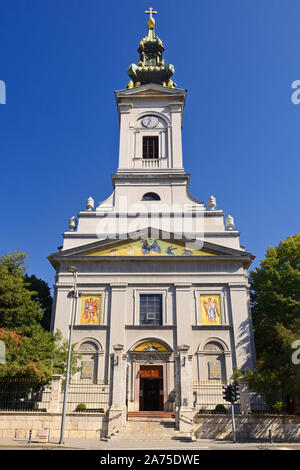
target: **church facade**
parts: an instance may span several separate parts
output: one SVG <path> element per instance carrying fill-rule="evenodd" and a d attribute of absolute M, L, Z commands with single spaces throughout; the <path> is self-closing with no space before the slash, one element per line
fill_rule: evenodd
<path fill-rule="evenodd" d="M 73 342 L 80 357 L 81 370 L 75 377 L 80 380 L 110 384 L 109 421 L 120 428 L 129 413 L 176 413 L 180 427 L 184 430 L 194 413 L 193 383 L 228 383 L 235 367 L 245 370 L 255 368 L 255 353 L 249 302 L 249 289 L 247 271 L 254 257 L 240 245 L 239 231 L 234 229 L 233 218 L 217 208 L 215 198 L 211 196 L 206 205 L 189 194 L 189 175 L 184 171 L 182 153 L 182 122 L 187 90 L 178 88 L 171 79 L 175 68 L 163 61 L 163 43 L 155 33 L 155 22 L 151 8 L 147 34 L 140 43 L 138 50 L 140 57 L 138 64 L 132 64 L 128 70 L 130 80 L 126 88 L 115 93 L 120 125 L 119 159 L 117 171 L 112 177 L 113 193 L 105 200 L 96 205 L 90 196 L 86 202 L 86 208 L 70 220 L 69 229 L 63 233 L 63 247 L 48 257 L 56 271 L 52 331 L 60 330 L 64 337 L 68 339 L 74 306 Z M 70 272 L 70 266 L 76 267 L 76 290 L 74 290 L 74 273 Z"/>

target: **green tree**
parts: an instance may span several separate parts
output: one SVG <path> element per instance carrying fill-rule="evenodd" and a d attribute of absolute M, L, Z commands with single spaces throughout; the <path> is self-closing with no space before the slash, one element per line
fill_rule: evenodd
<path fill-rule="evenodd" d="M 300 389 L 300 365 L 293 364 L 292 359 L 293 350 L 291 346 L 294 340 L 300 339 L 300 234 L 288 237 L 277 246 L 268 248 L 265 258 L 256 269 L 250 272 L 251 302 L 257 358 L 257 371 L 248 371 L 247 375 L 251 384 L 259 391 L 265 392 L 276 399 L 276 394 L 280 390 L 284 396 L 296 396 Z"/>
<path fill-rule="evenodd" d="M 27 335 L 18 333 L 12 330 L 0 329 L 0 340 L 4 340 L 6 347 L 6 363 L 0 366 L 0 378 L 26 378 L 34 380 L 48 381 L 54 373 L 65 374 L 67 361 L 68 341 L 62 341 L 62 337 L 60 331 L 53 335 L 42 328 L 42 326 L 38 324 L 32 327 L 31 333 L 27 332 Z M 75 344 L 72 345 L 71 366 L 71 376 L 80 369 L 77 365 L 78 356 L 74 352 Z"/>
<path fill-rule="evenodd" d="M 47 284 L 33 276 L 26 276 L 25 261 L 27 254 L 18 251 L 0 257 L 0 340 L 4 341 L 6 346 L 6 363 L 0 366 L 0 377 L 24 377 L 39 380 L 49 380 L 53 373 L 65 373 L 66 367 L 68 343 L 62 340 L 61 332 L 52 333 L 45 329 L 45 307 L 50 306 L 49 292 L 46 288 Z M 73 352 L 71 362 L 71 374 L 75 373 L 78 369 L 76 365 L 76 358 L 73 345 Z M 36 285 L 37 291 L 31 289 Z"/>
<path fill-rule="evenodd" d="M 26 253 L 17 252 L 0 257 L 0 327 L 12 330 L 20 331 L 33 325 L 41 322 L 44 313 L 41 307 L 41 304 L 33 299 L 33 296 L 37 294 L 36 292 L 30 292 L 27 288 L 24 276 L 25 274 L 25 265 Z"/>
<path fill-rule="evenodd" d="M 26 288 L 30 291 L 36 292 L 32 295 L 32 299 L 39 302 L 44 312 L 41 321 L 42 326 L 47 330 L 50 331 L 50 327 L 52 308 L 52 298 L 49 286 L 44 280 L 38 278 L 33 274 L 30 276 L 25 273 L 24 277 Z"/>

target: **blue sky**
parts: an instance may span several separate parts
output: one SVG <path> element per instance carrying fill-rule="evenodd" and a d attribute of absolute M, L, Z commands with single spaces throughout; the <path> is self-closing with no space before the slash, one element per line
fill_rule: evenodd
<path fill-rule="evenodd" d="M 138 60 L 137 46 L 147 31 L 147 20 L 144 12 L 151 4 L 134 0 L 130 2 L 102 2 L 98 0 L 0 0 L 1 14 L 0 42 L 1 46 L 0 79 L 6 83 L 7 103 L 0 106 L 1 207 L 0 254 L 18 249 L 28 253 L 28 271 L 44 279 L 52 286 L 55 273 L 46 257 L 60 245 L 70 217 L 85 208 L 85 201 L 91 194 L 97 203 L 112 193 L 111 175 L 117 170 L 119 133 L 117 112 L 113 91 L 123 89 L 128 82 L 127 67 Z M 256 256 L 254 267 L 263 259 L 267 247 L 276 245 L 287 236 L 299 232 L 299 166 L 300 106 L 291 102 L 292 82 L 300 79 L 299 28 L 300 0 L 211 0 L 157 1 L 151 5 L 160 13 L 156 17 L 156 32 L 163 41 L 165 49 L 164 59 L 175 66 L 174 80 L 178 87 L 188 90 L 183 125 L 183 154 L 185 170 L 191 174 L 190 191 L 194 197 L 206 203 L 211 194 L 217 198 L 217 207 L 234 217 L 236 226 L 241 232 L 241 243 Z"/>

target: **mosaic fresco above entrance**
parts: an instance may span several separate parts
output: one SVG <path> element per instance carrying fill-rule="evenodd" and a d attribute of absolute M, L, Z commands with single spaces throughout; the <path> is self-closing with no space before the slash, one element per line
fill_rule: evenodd
<path fill-rule="evenodd" d="M 135 351 L 145 351 L 143 352 L 152 351 L 150 352 L 157 351 L 167 351 L 167 349 L 163 344 L 153 341 L 148 341 L 138 345 L 135 349 Z"/>
<path fill-rule="evenodd" d="M 142 240 L 138 240 L 121 244 L 115 247 L 96 251 L 86 256 L 214 256 L 213 254 L 200 250 L 188 248 L 186 246 L 172 243 L 168 241 L 153 239 L 146 239 Z"/>

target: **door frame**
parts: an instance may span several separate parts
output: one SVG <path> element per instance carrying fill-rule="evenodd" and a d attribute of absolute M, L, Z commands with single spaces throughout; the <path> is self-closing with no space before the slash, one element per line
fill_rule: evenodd
<path fill-rule="evenodd" d="M 153 364 L 149 364 L 149 362 L 144 360 L 136 360 L 135 365 L 135 385 L 134 383 L 135 390 L 135 394 L 134 405 L 135 411 L 140 411 L 140 366 L 162 366 L 163 374 L 162 373 L 163 387 L 163 411 L 168 411 L 167 406 L 168 408 L 167 400 L 168 402 L 168 378 L 167 367 L 168 363 L 166 357 L 166 361 L 160 361 L 158 360 L 153 362 Z"/>
<path fill-rule="evenodd" d="M 139 411 L 152 411 L 150 410 L 145 410 L 145 387 L 149 382 L 153 380 L 157 380 L 159 385 L 158 391 L 157 404 L 158 407 L 157 410 L 151 410 L 154 411 L 163 411 L 164 407 L 164 398 L 163 393 L 164 389 L 163 382 L 163 365 L 154 364 L 149 364 L 145 365 L 140 365 L 140 388 Z M 157 370 L 157 373 L 152 375 L 144 374 L 141 369 L 148 370 Z"/>

